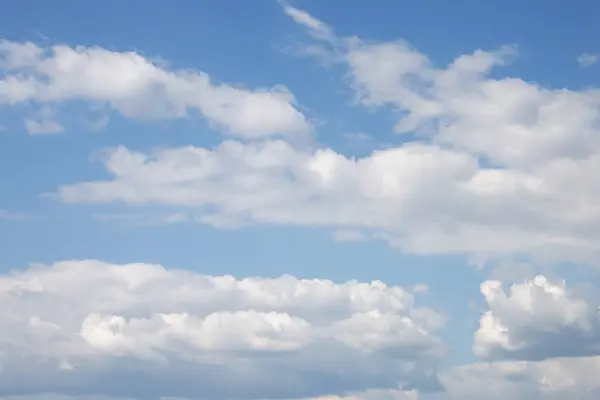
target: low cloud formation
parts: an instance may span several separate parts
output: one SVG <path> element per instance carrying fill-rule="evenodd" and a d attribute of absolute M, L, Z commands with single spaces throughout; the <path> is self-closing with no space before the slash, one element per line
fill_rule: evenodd
<path fill-rule="evenodd" d="M 114 265 L 92 260 L 61 262 L 47 266 L 37 266 L 0 277 L 0 344 L 1 360 L 0 387 L 4 393 L 46 393 L 125 395 L 140 398 L 171 396 L 191 397 L 200 391 L 208 398 L 296 398 L 380 388 L 417 387 L 427 391 L 440 389 L 435 368 L 446 349 L 434 333 L 443 323 L 443 317 L 430 309 L 415 306 L 412 294 L 404 289 L 379 282 L 338 284 L 320 279 L 302 280 L 289 276 L 274 279 L 254 277 L 239 279 L 229 276 L 209 276 L 183 270 L 167 270 L 160 266 L 144 264 Z M 101 384 L 105 379 L 117 379 L 139 382 L 131 386 Z M 31 381 L 32 374 L 42 378 Z"/>

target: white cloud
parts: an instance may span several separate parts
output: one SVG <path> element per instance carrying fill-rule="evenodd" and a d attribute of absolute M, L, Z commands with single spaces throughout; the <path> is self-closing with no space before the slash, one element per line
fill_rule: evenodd
<path fill-rule="evenodd" d="M 306 27 L 309 28 L 309 32 L 315 35 L 315 37 L 323 39 L 328 39 L 332 37 L 331 29 L 328 25 L 317 19 L 311 16 L 310 14 L 303 10 L 293 7 L 284 1 L 278 1 L 282 6 L 284 13 L 293 19 L 297 23 Z"/>
<path fill-rule="evenodd" d="M 33 117 L 25 118 L 24 124 L 27 131 L 30 135 L 51 135 L 63 132 L 65 129 L 61 124 L 56 121 L 56 111 L 54 107 L 48 106 L 41 106 L 37 112 L 37 116 Z M 1 43 L 0 48 L 1 50 Z"/>
<path fill-rule="evenodd" d="M 441 317 L 431 309 L 415 307 L 412 293 L 380 282 L 338 284 L 325 280 L 302 280 L 287 276 L 274 279 L 254 277 L 239 279 L 229 276 L 209 276 L 183 270 L 168 270 L 156 265 L 142 264 L 114 265 L 91 260 L 61 262 L 47 266 L 36 266 L 0 276 L 0 347 L 1 361 L 0 386 L 5 393 L 72 393 L 143 397 L 151 392 L 155 396 L 188 396 L 201 390 L 209 398 L 294 398 L 363 391 L 372 387 L 393 388 L 403 384 L 434 390 L 436 382 L 436 364 L 445 351 L 439 339 L 431 333 L 440 326 Z M 126 390 L 117 385 L 96 385 L 89 382 L 102 382 L 112 376 L 153 382 L 150 388 L 146 384 Z M 33 382 L 31 376 L 45 377 Z"/>
<path fill-rule="evenodd" d="M 480 327 L 475 336 L 474 350 L 476 354 L 488 358 L 504 358 L 543 359 L 562 356 L 579 356 L 600 354 L 600 317 L 597 298 L 583 289 L 568 288 L 564 282 L 552 282 L 541 274 L 530 281 L 511 285 L 508 294 L 503 290 L 501 281 L 485 281 L 480 288 L 489 308 L 480 320 Z"/>
<path fill-rule="evenodd" d="M 90 260 L 61 262 L 46 266 L 39 265 L 0 276 L 0 367 L 0 393 L 23 393 L 0 400 L 66 400 L 217 399 L 221 398 L 258 399 L 347 400 L 413 400 L 480 399 L 484 393 L 488 399 L 595 399 L 600 392 L 597 377 L 600 372 L 600 357 L 553 358 L 542 361 L 517 361 L 480 363 L 448 368 L 438 374 L 445 391 L 436 391 L 436 366 L 444 351 L 439 339 L 432 335 L 443 317 L 429 309 L 415 306 L 413 295 L 407 290 L 379 282 L 338 284 L 320 279 L 299 279 L 289 276 L 277 278 L 211 276 L 183 270 L 167 270 L 157 265 L 143 264 L 116 265 Z M 528 328 L 513 322 L 508 327 L 517 335 L 527 332 L 530 347 L 537 339 L 538 347 L 547 345 L 546 335 L 558 326 L 586 325 L 582 308 L 563 286 L 539 279 L 515 286 L 510 297 L 504 299 L 504 308 L 492 304 L 501 294 L 488 301 L 495 315 L 510 314 L 513 320 L 532 320 Z M 481 286 L 485 292 L 496 283 L 488 281 Z"/>
<path fill-rule="evenodd" d="M 223 229 L 258 223 L 329 227 L 337 241 L 382 239 L 406 251 L 421 253 L 467 252 L 486 258 L 491 253 L 597 254 L 600 242 L 600 177 L 600 91 L 555 90 L 515 78 L 491 78 L 491 70 L 512 61 L 518 52 L 511 46 L 463 55 L 441 68 L 405 41 L 378 43 L 334 36 L 333 29 L 306 12 L 282 3 L 285 13 L 312 34 L 311 52 L 346 66 L 359 105 L 390 108 L 401 116 L 395 128 L 400 133 L 415 133 L 420 141 L 380 150 L 361 158 L 351 158 L 327 148 L 312 150 L 295 148 L 290 142 L 311 134 L 311 125 L 297 109 L 292 95 L 284 87 L 252 91 L 214 83 L 202 72 L 169 69 L 138 54 L 60 45 L 46 48 L 30 43 L 1 42 L 0 102 L 7 105 L 30 101 L 43 106 L 68 101 L 85 101 L 95 108 L 100 103 L 132 119 L 179 118 L 197 111 L 224 132 L 251 142 L 227 140 L 212 149 L 189 146 L 144 153 L 122 147 L 105 151 L 102 161 L 110 177 L 104 180 L 61 185 L 58 195 L 63 201 L 89 203 L 155 203 L 181 207 L 181 212 L 153 217 L 152 221 L 175 223 L 194 219 Z M 114 265 L 93 260 L 61 262 L 0 275 L 0 393 L 26 393 L 0 400 L 130 400 L 179 396 L 178 400 L 205 398 L 337 400 L 482 399 L 595 399 L 599 397 L 600 356 L 600 324 L 596 299 L 593 293 L 539 276 L 504 290 L 500 281 L 488 280 L 480 286 L 488 308 L 475 335 L 474 352 L 491 362 L 449 368 L 438 375 L 438 364 L 446 349 L 436 335 L 445 318 L 432 309 L 415 306 L 414 295 L 428 292 L 426 285 L 403 289 L 378 282 L 341 284 L 319 279 L 210 276 L 145 264 Z M 442 382 L 447 392 L 434 392 Z M 267 139 L 281 133 L 286 140 Z"/>
<path fill-rule="evenodd" d="M 580 67 L 585 68 L 589 67 L 597 63 L 599 59 L 600 55 L 596 54 L 582 53 L 584 54 L 579 55 L 576 60 L 580 66 Z"/>
<path fill-rule="evenodd" d="M 577 166 L 567 161 L 558 161 L 535 172 L 480 167 L 475 156 L 430 145 L 410 144 L 375 152 L 365 158 L 353 159 L 326 148 L 313 152 L 298 151 L 282 140 L 247 144 L 226 140 L 214 149 L 191 147 L 164 149 L 148 155 L 120 147 L 105 153 L 104 164 L 113 179 L 64 185 L 59 190 L 60 199 L 69 202 L 98 203 L 120 201 L 136 204 L 155 203 L 187 207 L 201 215 L 201 220 L 219 227 L 230 227 L 259 223 L 330 227 L 340 230 L 366 230 L 375 232 L 371 237 L 387 240 L 406 251 L 419 253 L 480 252 L 498 253 L 569 248 L 584 252 L 594 252 L 600 237 L 599 211 L 594 204 L 595 193 L 588 184 L 596 181 L 596 160 L 588 160 Z"/>
<path fill-rule="evenodd" d="M 402 116 L 395 129 L 401 133 L 413 131 L 434 142 L 486 158 L 498 165 L 513 168 L 525 168 L 555 159 L 566 158 L 582 159 L 600 150 L 600 140 L 593 133 L 599 130 L 597 122 L 600 105 L 600 94 L 599 90 L 574 91 L 549 89 L 515 78 L 488 78 L 491 69 L 510 63 L 518 53 L 516 47 L 508 45 L 492 51 L 477 50 L 471 54 L 460 55 L 445 68 L 435 67 L 428 57 L 403 40 L 381 43 L 367 42 L 357 38 L 336 38 L 336 59 L 347 67 L 351 77 L 350 82 L 362 104 L 370 106 L 389 106 L 401 112 Z M 332 44 L 330 39 L 322 42 L 326 49 Z"/>
<path fill-rule="evenodd" d="M 397 145 L 354 160 L 325 147 L 316 151 L 299 150 L 282 140 L 242 143 L 227 140 L 213 149 L 188 146 L 145 154 L 123 148 L 107 151 L 104 162 L 111 179 L 63 185 L 58 192 L 63 201 L 98 203 L 120 201 L 134 204 L 155 203 L 189 207 L 199 221 L 224 229 L 259 223 L 325 227 L 338 231 L 360 231 L 370 238 L 383 239 L 407 252 L 422 253 L 540 254 L 592 260 L 600 244 L 600 206 L 597 201 L 600 183 L 597 172 L 600 161 L 600 91 L 551 90 L 516 78 L 489 78 L 491 68 L 510 62 L 517 53 L 511 46 L 459 56 L 446 68 L 435 67 L 427 57 L 405 42 L 368 43 L 356 38 L 336 38 L 331 30 L 286 5 L 286 12 L 308 29 L 319 32 L 315 41 L 336 51 L 336 59 L 347 66 L 359 100 L 367 106 L 389 106 L 404 115 L 397 125 L 398 132 L 413 131 L 422 141 Z"/>
<path fill-rule="evenodd" d="M 135 52 L 116 52 L 97 47 L 55 45 L 51 47 L 42 47 L 30 42 L 23 43 L 0 40 L 0 69 L 4 75 L 0 81 L 0 104 L 9 105 L 30 102 L 41 105 L 70 101 L 85 101 L 94 107 L 105 105 L 127 117 L 145 120 L 183 117 L 197 111 L 217 128 L 233 136 L 244 138 L 254 138 L 281 134 L 293 140 L 306 140 L 311 136 L 312 126 L 295 105 L 295 98 L 286 87 L 278 86 L 268 89 L 244 89 L 215 82 L 204 72 L 192 70 L 174 70 L 163 67 Z"/>

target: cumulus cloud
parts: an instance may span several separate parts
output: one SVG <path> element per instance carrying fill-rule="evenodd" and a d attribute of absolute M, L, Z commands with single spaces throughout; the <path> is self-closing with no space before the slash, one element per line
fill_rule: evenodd
<path fill-rule="evenodd" d="M 215 148 L 187 147 L 165 149 L 149 154 L 121 147 L 107 151 L 103 160 L 110 179 L 62 185 L 57 196 L 65 202 L 97 203 L 122 202 L 135 204 L 154 203 L 184 206 L 198 214 L 197 220 L 223 229 L 261 223 L 324 227 L 338 231 L 356 231 L 374 239 L 385 240 L 404 251 L 417 253 L 554 254 L 592 258 L 597 252 L 600 236 L 600 207 L 596 200 L 600 186 L 597 170 L 600 163 L 600 90 L 554 90 L 516 78 L 490 78 L 492 69 L 512 61 L 517 53 L 513 46 L 461 55 L 445 67 L 434 66 L 427 56 L 404 41 L 374 43 L 355 38 L 337 38 L 332 29 L 303 11 L 284 4 L 286 13 L 312 34 L 312 40 L 335 53 L 334 60 L 346 66 L 359 103 L 369 107 L 385 106 L 402 115 L 395 130 L 414 133 L 418 140 L 371 153 L 363 158 L 351 158 L 326 147 L 315 150 L 297 149 L 284 140 L 259 140 L 248 143 L 225 141 Z"/>
<path fill-rule="evenodd" d="M 435 366 L 446 350 L 434 333 L 443 319 L 433 310 L 415 306 L 412 293 L 397 286 L 388 286 L 381 282 L 363 283 L 352 281 L 341 284 L 319 279 L 299 279 L 289 276 L 277 278 L 210 276 L 148 264 L 115 265 L 90 260 L 61 262 L 46 266 L 36 266 L 0 276 L 0 349 L 1 359 L 0 388 L 2 393 L 34 393 L 96 394 L 145 398 L 165 396 L 191 396 L 200 390 L 209 398 L 298 398 L 367 390 L 373 387 L 396 388 L 401 385 L 429 390 L 439 389 Z M 117 377 L 151 383 L 136 387 L 93 384 Z M 43 378 L 32 382 L 32 373 Z"/>
<path fill-rule="evenodd" d="M 400 133 L 413 131 L 438 143 L 451 146 L 488 159 L 495 164 L 508 167 L 523 167 L 557 158 L 583 157 L 597 152 L 600 142 L 595 138 L 588 137 L 591 132 L 598 132 L 599 90 L 575 91 L 549 89 L 517 78 L 490 78 L 489 73 L 495 68 L 512 62 L 517 55 L 517 48 L 511 44 L 489 51 L 480 49 L 457 57 L 448 65 L 442 68 L 434 65 L 428 57 L 403 40 L 381 43 L 364 41 L 358 38 L 336 38 L 337 60 L 348 68 L 351 78 L 350 82 L 362 104 L 373 106 L 389 106 L 400 112 L 401 118 L 395 128 Z M 327 46 L 331 41 L 324 41 Z"/>
<path fill-rule="evenodd" d="M 310 32 L 318 38 L 325 39 L 333 38 L 331 28 L 326 24 L 310 15 L 308 12 L 294 7 L 284 1 L 279 1 L 285 14 L 292 18 L 295 22 L 308 28 Z"/>
<path fill-rule="evenodd" d="M 474 350 L 476 354 L 488 358 L 542 359 L 556 357 L 595 355 L 600 354 L 600 315 L 598 309 L 598 300 L 591 290 L 568 288 L 564 282 L 553 282 L 540 275 L 531 280 L 511 285 L 507 294 L 499 281 L 486 281 L 481 286 L 481 291 L 489 308 L 481 318 L 479 328 L 475 336 Z"/>
<path fill-rule="evenodd" d="M 45 48 L 30 42 L 16 42 L 1 40 L 0 45 L 0 105 L 12 105 L 32 102 L 40 106 L 71 101 L 84 101 L 94 107 L 105 106 L 127 117 L 143 120 L 179 118 L 195 113 L 201 114 L 216 128 L 228 134 L 243 138 L 253 138 L 276 135 L 282 135 L 295 140 L 305 140 L 310 137 L 312 130 L 311 124 L 296 107 L 295 98 L 289 90 L 282 85 L 267 89 L 246 89 L 215 82 L 203 71 L 170 69 L 135 52 L 118 52 L 96 47 L 71 46 L 59 44 Z M 30 133 L 56 131 L 59 125 L 39 122 L 33 120 L 28 123 Z"/>
<path fill-rule="evenodd" d="M 600 232 L 594 222 L 600 214 L 593 202 L 594 191 L 584 184 L 578 185 L 576 181 L 596 180 L 594 159 L 578 165 L 566 160 L 545 166 L 535 173 L 515 170 L 480 167 L 476 156 L 431 145 L 413 143 L 374 152 L 369 156 L 357 159 L 347 157 L 330 149 L 322 149 L 312 152 L 297 150 L 284 141 L 245 143 L 226 141 L 213 149 L 190 146 L 166 149 L 147 154 L 121 147 L 106 152 L 102 161 L 112 179 L 63 185 L 58 192 L 59 199 L 74 203 L 96 203 L 123 202 L 135 204 L 152 203 L 188 207 L 198 213 L 198 220 L 220 227 L 233 227 L 261 223 L 327 227 L 342 230 L 364 230 L 372 232 L 371 237 L 386 240 L 408 252 L 423 253 L 478 252 L 500 253 L 530 251 L 542 248 L 569 247 L 591 252 L 596 248 Z M 581 207 L 582 196 L 588 196 L 589 202 L 585 208 Z"/>
<path fill-rule="evenodd" d="M 124 147 L 106 149 L 99 160 L 109 176 L 100 180 L 65 183 L 53 195 L 67 203 L 167 204 L 174 214 L 153 217 L 152 222 L 196 221 L 227 229 L 253 224 L 288 225 L 328 228 L 336 241 L 384 240 L 408 253 L 471 253 L 482 257 L 520 253 L 590 258 L 600 249 L 600 177 L 600 90 L 557 90 L 513 77 L 491 76 L 493 70 L 514 61 L 519 51 L 512 45 L 457 56 L 449 65 L 439 66 L 405 40 L 382 43 L 337 36 L 332 28 L 308 13 L 281 2 L 285 13 L 310 34 L 311 52 L 346 67 L 349 86 L 355 91 L 357 106 L 384 107 L 400 117 L 393 130 L 416 139 L 354 159 L 327 147 L 312 149 L 292 145 L 313 130 L 287 88 L 253 90 L 218 84 L 201 71 L 172 69 L 133 52 L 59 45 L 50 47 L 4 41 L 0 46 L 0 102 L 6 105 L 30 102 L 41 106 L 78 100 L 102 106 L 134 119 L 179 118 L 199 112 L 215 127 L 241 140 L 226 140 L 212 148 L 187 146 L 144 152 Z M 599 318 L 595 294 L 542 276 L 512 285 L 507 292 L 500 281 L 489 280 L 480 285 L 487 307 L 474 338 L 474 353 L 487 361 L 437 371 L 445 349 L 437 334 L 445 318 L 434 310 L 415 305 L 415 294 L 428 291 L 424 285 L 406 289 L 381 283 L 337 282 L 315 279 L 211 276 L 146 264 L 116 265 L 89 260 L 60 262 L 0 276 L 0 394 L 17 394 L 24 398 L 54 399 L 197 399 L 200 392 L 207 398 L 336 400 L 473 399 L 594 399 L 600 396 Z M 104 214 L 106 220 L 129 217 Z"/>

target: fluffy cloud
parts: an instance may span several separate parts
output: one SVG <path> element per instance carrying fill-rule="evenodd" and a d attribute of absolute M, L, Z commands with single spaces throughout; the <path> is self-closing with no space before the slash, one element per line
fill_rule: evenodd
<path fill-rule="evenodd" d="M 47 266 L 36 266 L 0 277 L 0 367 L 0 393 L 51 393 L 116 395 L 144 398 L 173 395 L 192 397 L 201 390 L 207 398 L 295 398 L 366 390 L 372 387 L 391 388 L 403 385 L 431 390 L 437 389 L 436 364 L 445 351 L 439 339 L 432 334 L 444 321 L 432 309 L 415 307 L 413 296 L 406 290 L 379 282 L 338 284 L 325 280 L 302 280 L 289 276 L 274 279 L 254 277 L 239 279 L 229 276 L 209 276 L 147 264 L 112 265 L 96 261 L 66 261 Z M 152 382 L 137 386 L 93 384 L 118 376 L 122 379 Z M 32 374 L 44 377 L 32 382 Z"/>
<path fill-rule="evenodd" d="M 600 354 L 600 315 L 598 311 L 598 302 L 591 290 L 568 288 L 564 282 L 553 283 L 545 277 L 540 275 L 529 281 L 511 286 L 507 294 L 499 281 L 485 281 L 480 288 L 489 308 L 480 320 L 480 327 L 475 336 L 474 350 L 476 354 L 489 358 L 509 358 L 542 359 L 553 357 L 579 356 Z"/>
<path fill-rule="evenodd" d="M 217 128 L 233 136 L 244 138 L 254 138 L 275 135 L 283 135 L 294 140 L 305 140 L 310 137 L 312 130 L 310 123 L 296 107 L 294 96 L 283 86 L 266 89 L 249 90 L 214 82 L 202 71 L 170 69 L 135 52 L 116 52 L 97 47 L 88 48 L 80 46 L 55 45 L 50 47 L 42 47 L 30 42 L 21 43 L 2 40 L 0 44 L 0 104 L 11 105 L 28 102 L 41 105 L 70 101 L 84 101 L 95 107 L 104 106 L 117 111 L 127 117 L 145 120 L 183 117 L 194 112 L 199 113 Z M 27 120 L 28 130 L 33 133 L 56 132 L 60 125 L 41 124 L 34 120 Z"/>
<path fill-rule="evenodd" d="M 599 151 L 600 143 L 597 133 L 600 129 L 598 118 L 600 114 L 600 90 L 575 91 L 549 89 L 515 78 L 489 78 L 492 69 L 510 63 L 517 55 L 517 47 L 508 45 L 492 51 L 477 50 L 470 54 L 460 55 L 444 68 L 437 67 L 422 53 L 405 41 L 374 43 L 355 38 L 342 38 L 334 36 L 329 29 L 329 36 L 319 39 L 324 49 L 333 53 L 332 58 L 345 65 L 350 73 L 350 82 L 356 91 L 360 102 L 370 106 L 389 105 L 401 114 L 401 118 L 395 128 L 399 133 L 414 132 L 429 140 L 483 157 L 495 165 L 516 168 L 526 168 L 551 160 L 563 158 L 584 158 Z M 308 28 L 311 33 L 316 29 L 298 19 L 293 20 Z"/>
<path fill-rule="evenodd" d="M 600 237 L 598 206 L 593 204 L 594 192 L 587 184 L 596 180 L 594 159 L 580 164 L 567 160 L 546 166 L 535 173 L 507 169 L 483 168 L 473 155 L 432 145 L 414 143 L 375 152 L 365 158 L 353 159 L 329 149 L 307 152 L 295 149 L 284 141 L 245 143 L 226 141 L 213 149 L 189 146 L 161 150 L 150 155 L 122 148 L 106 151 L 103 162 L 112 179 L 61 186 L 58 195 L 63 201 L 78 203 L 126 202 L 135 204 L 154 203 L 189 207 L 199 221 L 219 227 L 233 227 L 255 223 L 283 224 L 329 227 L 345 230 L 362 230 L 366 237 L 386 240 L 406 251 L 418 253 L 470 252 L 497 253 L 535 251 L 540 248 L 553 249 L 561 247 L 594 252 Z M 581 207 L 582 197 L 588 201 L 586 207 Z"/>
<path fill-rule="evenodd" d="M 600 177 L 600 90 L 558 90 L 491 72 L 517 57 L 516 46 L 463 54 L 442 68 L 405 41 L 378 43 L 335 36 L 333 29 L 306 12 L 284 4 L 284 12 L 311 34 L 311 51 L 345 67 L 359 105 L 387 108 L 400 117 L 394 129 L 417 139 L 355 159 L 328 148 L 310 149 L 293 146 L 295 140 L 310 135 L 311 128 L 287 89 L 248 90 L 215 83 L 200 71 L 174 70 L 137 54 L 59 45 L 46 48 L 30 43 L 1 42 L 0 49 L 0 102 L 6 105 L 31 102 L 42 107 L 70 101 L 83 101 L 115 110 L 130 119 L 179 118 L 197 112 L 225 133 L 244 140 L 227 140 L 212 148 L 186 146 L 145 153 L 123 147 L 106 150 L 100 159 L 109 175 L 101 180 L 62 184 L 55 195 L 67 203 L 165 204 L 178 209 L 164 217 L 140 216 L 149 223 L 195 220 L 223 229 L 252 224 L 278 224 L 329 228 L 338 241 L 384 240 L 410 253 L 544 254 L 588 258 L 600 249 Z M 337 283 L 316 279 L 209 276 L 144 264 L 113 265 L 96 261 L 67 261 L 0 276 L 0 393 L 44 400 L 196 398 L 259 398 L 316 400 L 501 399 L 596 399 L 600 394 L 597 382 L 600 366 L 599 348 L 600 323 L 595 295 L 540 276 L 504 289 L 501 282 L 490 280 L 480 286 L 489 310 L 482 316 L 473 347 L 475 354 L 491 362 L 437 370 L 445 350 L 436 332 L 445 319 L 431 309 L 416 307 L 411 292 L 379 283 Z"/>
<path fill-rule="evenodd" d="M 58 194 L 63 201 L 89 203 L 123 202 L 132 203 L 158 203 L 188 207 L 198 221 L 225 228 L 261 223 L 327 227 L 339 231 L 354 231 L 364 238 L 385 240 L 407 252 L 422 253 L 553 254 L 586 257 L 596 254 L 600 240 L 600 206 L 596 201 L 600 186 L 597 170 L 600 163 L 600 92 L 596 90 L 577 91 L 548 89 L 516 78 L 491 78 L 491 69 L 509 62 L 516 56 L 516 48 L 509 46 L 493 51 L 480 50 L 460 56 L 444 68 L 435 67 L 427 57 L 403 41 L 370 44 L 357 38 L 336 38 L 332 29 L 305 12 L 286 5 L 285 12 L 309 31 L 316 43 L 332 54 L 330 58 L 348 67 L 350 82 L 362 104 L 370 107 L 386 105 L 402 116 L 395 130 L 416 133 L 418 140 L 355 159 L 326 148 L 315 150 L 297 149 L 282 139 L 247 142 L 225 141 L 215 148 L 188 147 L 165 149 L 147 155 L 124 147 L 107 151 L 103 160 L 110 178 L 102 181 L 76 183 L 62 186 Z"/>

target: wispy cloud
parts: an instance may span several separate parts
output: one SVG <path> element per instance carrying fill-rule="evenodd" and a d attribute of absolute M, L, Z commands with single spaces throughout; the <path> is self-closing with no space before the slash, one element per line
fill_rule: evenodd
<path fill-rule="evenodd" d="M 586 68 L 591 66 L 597 63 L 600 57 L 600 55 L 599 54 L 595 54 L 583 53 L 583 54 L 579 55 L 576 60 L 581 68 Z"/>

